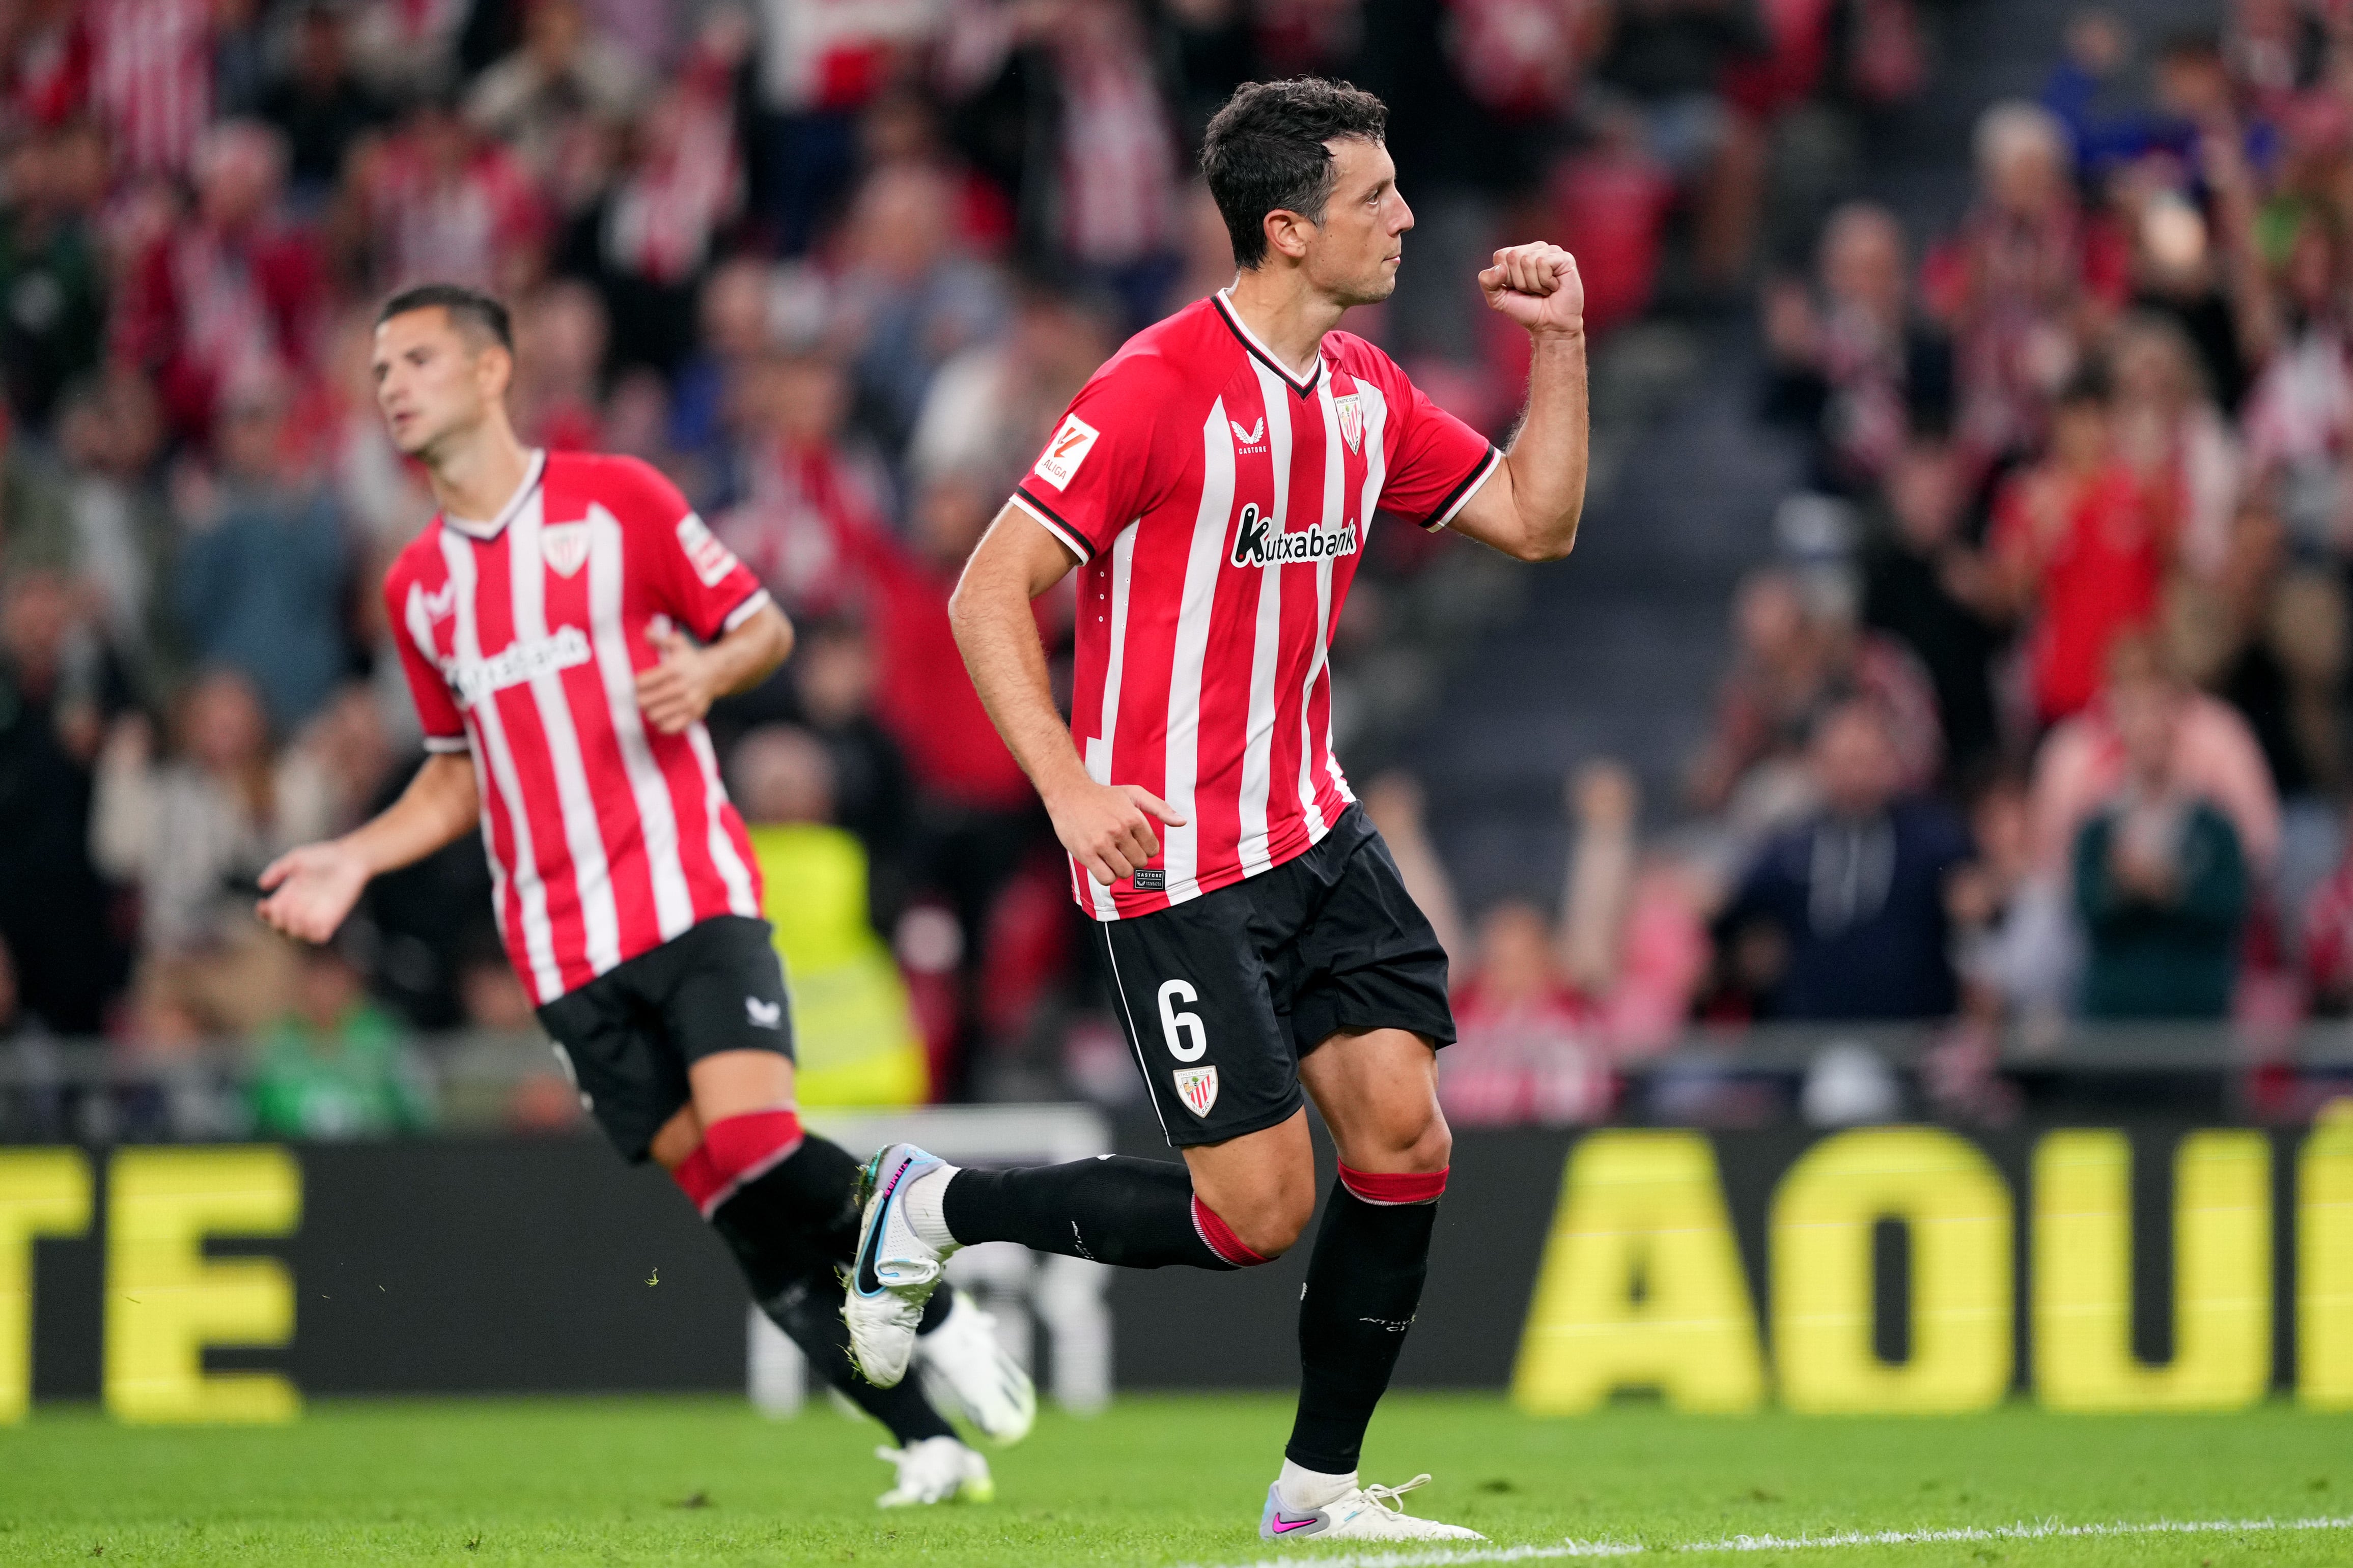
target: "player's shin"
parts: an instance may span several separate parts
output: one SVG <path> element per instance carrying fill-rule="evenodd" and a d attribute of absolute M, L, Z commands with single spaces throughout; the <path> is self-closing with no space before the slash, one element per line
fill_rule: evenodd
<path fill-rule="evenodd" d="M 1213 1269 L 1237 1268 L 1269 1260 L 1243 1244 L 1223 1220 L 1195 1197 L 1189 1171 L 1182 1163 L 1107 1156 L 1058 1165 L 1005 1170 L 962 1169 L 942 1173 L 937 1213 L 950 1237 L 959 1245 L 1007 1239 L 1039 1251 L 1082 1258 L 1118 1267 L 1154 1268 L 1175 1265 Z"/>
<path fill-rule="evenodd" d="M 1295 1468 L 1352 1482 L 1365 1432 L 1388 1381 L 1422 1292 L 1437 1200 L 1443 1191 L 1447 1173 L 1381 1174 L 1356 1172 L 1343 1164 L 1318 1232 L 1298 1320 L 1303 1376 L 1294 1429 L 1286 1448 L 1286 1481 Z"/>

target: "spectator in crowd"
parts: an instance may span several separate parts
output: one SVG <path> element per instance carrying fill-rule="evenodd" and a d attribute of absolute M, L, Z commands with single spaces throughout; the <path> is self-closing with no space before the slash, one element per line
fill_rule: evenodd
<path fill-rule="evenodd" d="M 752 847 L 768 892 L 765 911 L 792 983 L 797 1092 L 803 1103 L 888 1106 L 913 1105 L 928 1098 L 928 1059 L 910 1011 L 907 991 L 886 945 L 871 924 L 866 857 L 857 837 L 835 824 L 833 757 L 822 741 L 795 727 L 776 725 L 752 731 L 733 750 L 733 795 L 744 814 Z"/>
<path fill-rule="evenodd" d="M 39 567 L 60 572 L 71 571 L 78 554 L 71 519 L 61 496 L 47 476 L 26 452 L 5 411 L 0 411 L 0 566 L 12 569 Z"/>
<path fill-rule="evenodd" d="M 257 121 L 228 121 L 207 130 L 196 150 L 193 175 L 196 195 L 192 219 L 154 237 L 134 264 L 115 318 L 113 353 L 153 374 L 175 432 L 197 441 L 208 437 L 217 400 L 227 389 L 268 378 L 303 374 L 314 364 L 327 285 L 322 258 L 311 236 L 291 220 L 281 205 L 287 154 L 278 132 Z"/>
<path fill-rule="evenodd" d="M 187 173 L 213 116 L 223 109 L 215 89 L 215 48 L 224 23 L 233 23 L 239 8 L 206 0 L 88 0 L 80 8 L 87 49 L 80 80 L 86 84 L 88 111 L 111 145 L 119 174 L 134 177 L 170 177 Z"/>
<path fill-rule="evenodd" d="M 744 195 L 731 92 L 733 69 L 746 44 L 737 12 L 719 11 L 677 74 L 656 92 L 627 134 L 624 158 L 607 189 L 575 217 L 564 260 L 567 268 L 597 283 L 615 329 L 611 359 L 616 367 L 651 366 L 668 375 L 675 371 L 691 342 L 697 313 L 697 283 Z"/>
<path fill-rule="evenodd" d="M 1952 424 L 1952 348 L 1945 333 L 1913 309 L 1905 237 L 1897 218 L 1883 207 L 1854 203 L 1833 213 L 1821 239 L 1817 289 L 1788 279 L 1768 284 L 1764 294 L 1766 340 L 1770 358 L 1766 392 L 1766 416 L 1802 429 L 1812 447 L 1815 484 L 1834 492 L 1864 490 L 1889 473 L 1915 428 L 1943 434 Z"/>
<path fill-rule="evenodd" d="M 1440 1058 L 1440 1094 L 1450 1114 L 1466 1123 L 1581 1122 L 1605 1117 L 1616 1098 L 1610 1064 L 1650 1055 L 1677 1036 L 1709 964 L 1707 936 L 1689 872 L 1661 856 L 1645 862 L 1637 847 L 1640 788 L 1622 765 L 1602 761 L 1572 774 L 1564 794 L 1572 830 L 1558 927 L 1535 901 L 1509 897 L 1490 907 L 1472 931 L 1464 924 L 1451 878 L 1430 837 L 1420 786 L 1403 773 L 1380 774 L 1365 789 L 1364 805 L 1391 848 L 1405 882 L 1454 960 L 1451 976 L 1458 1043 Z"/>
<path fill-rule="evenodd" d="M 1002 337 L 967 349 L 944 365 L 927 395 L 910 442 L 907 465 L 918 481 L 950 471 L 1011 476 L 1019 472 L 1040 451 L 1062 412 L 1114 347 L 1112 314 L 1100 301 L 1034 281 L 1022 290 L 1009 330 Z M 1233 279 L 1229 247 L 1226 274 L 1215 286 L 1223 287 Z"/>
<path fill-rule="evenodd" d="M 325 0 L 306 0 L 295 17 L 287 68 L 263 90 L 259 106 L 260 117 L 277 128 L 286 142 L 290 189 L 298 206 L 315 211 L 331 196 L 353 146 L 389 118 L 384 100 L 358 76 L 350 57 L 347 37 L 349 21 L 343 8 Z"/>
<path fill-rule="evenodd" d="M 2156 615 L 2173 542 L 2147 492 L 2113 450 L 2107 377 L 2092 368 L 2069 382 L 2052 414 L 2050 448 L 2043 461 L 2006 483 L 1997 501 L 1989 544 L 2003 592 L 2025 622 L 2031 685 L 2037 721 L 2046 727 L 2080 711 L 2096 693 L 2110 646 L 2123 633 L 2148 627 Z"/>
<path fill-rule="evenodd" d="M 754 367 L 772 347 L 771 300 L 774 279 L 769 267 L 753 257 L 738 256 L 718 261 L 701 282 L 697 309 L 699 331 L 685 359 L 671 376 L 671 446 L 691 465 L 695 485 L 688 488 L 689 496 L 705 503 L 733 494 L 726 473 L 732 405 L 741 398 Z"/>
<path fill-rule="evenodd" d="M 554 450 L 590 450 L 601 446 L 603 436 L 602 387 L 610 322 L 602 300 L 592 287 L 577 279 L 561 279 L 546 284 L 528 298 L 515 316 L 515 380 L 510 396 L 519 433 L 532 445 Z"/>
<path fill-rule="evenodd" d="M 863 623 L 841 615 L 802 625 L 790 676 L 802 725 L 826 746 L 831 766 L 833 819 L 857 837 L 866 855 L 873 924 L 879 931 L 892 931 L 908 901 L 910 871 L 907 862 L 915 814 L 915 790 L 903 751 L 874 713 L 878 658 Z"/>
<path fill-rule="evenodd" d="M 1965 828 L 1940 802 L 1904 793 L 1900 760 L 1883 715 L 1868 701 L 1851 700 L 1830 710 L 1816 726 L 1809 753 L 1822 806 L 1813 818 L 1768 840 L 1717 922 L 1725 940 L 1736 942 L 1753 929 L 1769 933 L 1779 955 L 1763 990 L 1763 1015 L 1777 1019 L 1919 1019 L 1949 1016 L 1957 1001 L 1947 906 L 1947 886 L 1972 854 Z"/>
<path fill-rule="evenodd" d="M 144 378 L 121 366 L 111 374 L 74 383 L 61 399 L 55 428 L 71 538 L 73 576 L 90 601 L 96 626 L 146 698 L 160 690 L 176 670 L 178 640 L 169 590 L 174 525 L 153 471 L 164 436 L 155 398 Z"/>
<path fill-rule="evenodd" d="M 2176 752 L 2166 775 L 2175 786 L 2213 805 L 2232 824 L 2240 857 L 2260 878 L 2275 865 L 2281 839 L 2280 805 L 2259 745 L 2244 719 L 2226 703 L 2204 692 L 2182 689 L 2160 643 L 2144 634 L 2121 639 L 2108 656 L 2106 688 L 2097 704 L 2052 731 L 2036 756 L 2031 791 L 2035 864 L 2046 874 L 2065 877 L 2083 826 L 2124 788 L 2130 772 L 2126 742 L 2117 714 L 2121 705 L 2141 712 L 2161 711 L 2167 721 L 2144 739 L 2168 736 Z"/>
<path fill-rule="evenodd" d="M 2293 536 L 2308 550 L 2341 547 L 2346 497 L 2341 471 L 2343 455 L 2353 443 L 2353 367 L 2347 363 L 2343 285 L 2348 254 L 2337 225 L 2315 211 L 2294 209 L 2277 282 L 2281 341 L 2254 379 L 2244 416 L 2249 462 L 2253 477 L 2270 489 Z"/>
<path fill-rule="evenodd" d="M 869 555 L 870 628 L 879 657 L 873 711 L 904 753 L 918 791 L 918 827 L 911 858 L 914 883 L 943 897 L 962 932 L 960 984 L 976 1020 L 998 904 L 1041 841 L 1045 825 L 1025 774 L 1004 746 L 969 680 L 939 679 L 939 672 L 961 665 L 948 618 L 948 603 L 965 561 L 1001 503 L 995 486 L 975 476 L 955 472 L 931 479 L 914 498 L 912 548 L 879 548 Z"/>
<path fill-rule="evenodd" d="M 878 457 L 849 429 L 852 392 L 842 368 L 823 354 L 775 353 L 742 368 L 739 417 L 744 433 L 733 482 L 735 502 L 718 517 L 716 531 L 791 614 L 800 616 L 842 611 L 860 595 L 870 556 L 891 546 L 892 490 Z"/>
<path fill-rule="evenodd" d="M 1633 106 L 1641 116 L 1648 148 L 1694 195 L 1696 271 L 1710 288 L 1727 290 L 1742 280 L 1750 258 L 1763 185 L 1765 147 L 1759 129 L 1719 90 L 1728 67 L 1762 55 L 1767 47 L 1759 7 L 1750 0 L 1655 0 L 1612 7 L 1604 50 L 1596 64 L 1596 80 Z"/>
<path fill-rule="evenodd" d="M 405 1048 L 403 1036 L 394 1020 L 370 1002 L 361 972 L 332 944 L 305 949 L 299 958 L 290 1009 L 262 1030 L 248 1094 L 255 1130 L 263 1136 L 319 1141 L 377 1137 L 423 1129 L 432 1122 L 429 1096 Z"/>
<path fill-rule="evenodd" d="M 549 213 L 522 163 L 510 149 L 477 131 L 446 95 L 422 100 L 383 142 L 356 147 L 349 161 L 335 230 L 343 238 L 353 270 L 371 278 L 379 294 L 429 281 L 454 281 L 514 299 L 540 279 Z"/>
<path fill-rule="evenodd" d="M 2000 588 L 1984 552 L 1972 546 L 1965 536 L 1966 478 L 1951 444 L 1933 437 L 1915 437 L 1897 454 L 1864 516 L 1862 569 L 1864 623 L 1880 635 L 1900 640 L 1915 654 L 1933 686 L 1944 743 L 1944 776 L 1948 780 L 1968 780 L 1999 750 L 2001 738 L 1994 692 L 1994 662 L 2007 637 L 2007 616 Z"/>
<path fill-rule="evenodd" d="M 291 1005 L 295 964 L 291 948 L 252 919 L 259 873 L 276 855 L 330 831 L 334 800 L 329 778 L 306 752 L 294 748 L 273 759 L 266 713 L 253 683 L 235 669 L 216 668 L 198 677 L 181 701 L 173 757 L 157 758 L 149 725 L 135 714 L 118 722 L 99 759 L 90 828 L 91 857 L 106 875 L 136 887 L 140 895 L 140 1004 L 144 1014 L 187 1020 L 198 1032 L 238 1032 L 258 1026 Z"/>
<path fill-rule="evenodd" d="M 2106 703 L 2123 756 L 2124 778 L 2076 835 L 2073 848 L 2074 900 L 2090 938 L 2083 1005 L 2087 1015 L 2099 1019 L 2221 1018 L 2228 1014 L 2238 965 L 2239 942 L 2250 899 L 2249 868 L 2230 817 L 2197 792 L 2177 770 L 2182 693 L 2168 682 L 2141 680 L 2110 691 Z"/>
<path fill-rule="evenodd" d="M 97 1031 L 123 975 L 125 956 L 110 926 L 107 897 L 90 853 L 90 766 L 105 721 L 127 700 L 96 638 L 77 618 L 73 585 L 55 571 L 17 564 L 0 575 L 0 938 L 18 959 L 15 997 L 20 1007 L 64 1034 Z"/>
<path fill-rule="evenodd" d="M 181 522 L 185 535 L 175 563 L 174 596 L 182 635 L 195 663 L 240 669 L 259 691 L 275 731 L 291 734 L 322 705 L 348 668 L 343 609 L 350 563 L 344 531 L 330 494 L 315 481 L 292 470 L 288 455 L 288 394 L 282 383 L 265 376 L 232 388 L 225 401 L 218 439 L 221 470 L 217 483 L 186 487 Z"/>
<path fill-rule="evenodd" d="M 1180 217 L 1180 157 L 1171 105 L 1162 86 L 1144 7 L 1131 0 L 1066 0 L 1044 40 L 1054 59 L 1060 93 L 1055 163 L 1060 250 L 1121 303 L 1129 331 L 1149 324 L 1163 313 L 1163 295 L 1181 266 L 1176 245 Z"/>
<path fill-rule="evenodd" d="M 2037 1040 L 2050 1038 L 2074 1010 L 2081 981 L 2082 942 L 2074 923 L 2072 891 L 2056 879 L 2041 875 L 2034 858 L 2030 797 L 2024 779 L 2001 773 L 1978 791 L 1969 816 L 1976 858 L 1955 874 L 1948 890 L 1948 910 L 1957 937 L 1956 965 L 1962 983 L 1965 1013 L 1972 1021 L 1990 1026 L 2015 1019 Z"/>
<path fill-rule="evenodd" d="M 905 444 L 939 367 L 959 351 L 997 332 L 1004 315 L 1003 293 L 993 271 L 956 249 L 951 188 L 937 171 L 903 164 L 879 170 L 860 188 L 845 223 L 840 264 L 834 281 L 833 347 L 851 364 L 862 417 L 894 454 Z"/>
<path fill-rule="evenodd" d="M 2179 567 L 2196 578 L 2211 581 L 2221 573 L 2244 485 L 2238 438 L 2208 391 L 2192 345 L 2181 328 L 2165 317 L 2144 313 L 2123 321 L 2115 336 L 2114 446 L 2122 464 L 2137 480 Z"/>
<path fill-rule="evenodd" d="M 857 117 L 892 79 L 894 58 L 938 31 L 947 8 L 913 0 L 884 0 L 847 8 L 818 0 L 757 0 L 758 45 L 754 71 L 758 113 L 757 203 L 781 252 L 796 257 L 807 249 L 849 189 L 857 157 Z M 1010 25 L 1010 14 L 989 17 L 996 26 Z"/>
<path fill-rule="evenodd" d="M 1840 595 L 1812 591 L 1790 572 L 1767 567 L 1743 580 L 1734 602 L 1735 658 L 1717 699 L 1715 729 L 1695 768 L 1691 786 L 1692 803 L 1704 812 L 1725 812 L 1737 837 L 1752 837 L 1802 815 L 1813 798 L 1814 775 L 1808 759 L 1809 741 L 1821 715 L 1849 698 L 1864 697 L 1877 704 L 1897 758 L 1901 788 L 1922 788 L 1935 776 L 1944 747 L 1930 676 L 1905 646 L 1882 634 L 1859 631 L 1852 605 Z"/>
<path fill-rule="evenodd" d="M 94 371 L 104 335 L 104 266 L 88 216 L 104 189 L 103 153 L 87 127 L 67 127 L 28 137 L 5 155 L 5 205 L 0 205 L 0 299 L 9 303 L 0 321 L 0 374 L 14 417 L 38 426 L 46 422 L 67 383 Z"/>
<path fill-rule="evenodd" d="M 476 79 L 466 99 L 466 114 L 482 132 L 512 148 L 543 192 L 565 211 L 575 210 L 593 194 L 596 178 L 611 156 L 611 144 L 646 91 L 645 71 L 617 42 L 595 29 L 581 0 L 528 0 L 521 46 Z"/>
<path fill-rule="evenodd" d="M 1958 437 L 1977 462 L 1987 463 L 2030 450 L 2039 442 L 2050 400 L 2077 370 L 2083 342 L 2120 303 L 2126 285 L 2123 246 L 2111 229 L 2080 205 L 2072 175 L 2073 152 L 2063 124 L 2041 106 L 2013 100 L 1993 106 L 1978 121 L 1975 139 L 1977 195 L 1958 233 L 1931 258 L 1927 275 L 1930 307 L 1955 332 Z"/>

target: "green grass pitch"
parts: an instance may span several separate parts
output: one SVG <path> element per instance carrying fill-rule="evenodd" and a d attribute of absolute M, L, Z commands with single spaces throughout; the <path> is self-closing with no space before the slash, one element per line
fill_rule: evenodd
<path fill-rule="evenodd" d="M 0 1433 L 0 1563 L 338 1564 L 391 1563 L 1050 1565 L 1120 1563 L 1227 1565 L 1340 1553 L 1259 1542 L 1254 1521 L 1288 1425 L 1287 1400 L 1252 1397 L 1131 1397 L 1092 1420 L 1047 1414 L 1027 1444 L 996 1455 L 997 1503 L 880 1513 L 871 1504 L 888 1474 L 871 1456 L 880 1430 L 821 1406 L 778 1423 L 721 1398 L 320 1403 L 297 1426 L 259 1429 L 123 1429 L 86 1410 L 47 1411 Z M 1530 1420 L 1493 1397 L 1395 1396 L 1376 1423 L 1366 1458 L 1368 1479 L 1437 1476 L 1409 1505 L 1552 1560 L 1565 1541 L 1641 1543 L 1641 1561 L 1849 1565 L 2353 1564 L 2353 1528 L 2222 1530 L 2179 1535 L 1985 1539 L 1680 1552 L 1677 1548 L 1731 1538 L 2173 1521 L 2306 1521 L 2353 1516 L 2353 1418 L 2277 1407 L 2221 1416 L 2063 1417 L 2022 1407 L 1953 1419 L 1711 1418 L 1626 1405 L 1582 1420 Z"/>

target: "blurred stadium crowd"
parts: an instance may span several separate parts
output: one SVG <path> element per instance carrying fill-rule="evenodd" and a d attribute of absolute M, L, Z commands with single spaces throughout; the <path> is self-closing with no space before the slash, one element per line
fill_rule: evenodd
<path fill-rule="evenodd" d="M 712 724 L 748 819 L 784 831 L 769 879 L 798 984 L 914 1065 L 846 1083 L 847 1099 L 1132 1096 L 1132 1060 L 1097 993 L 1051 832 L 965 680 L 944 612 L 959 564 L 1068 399 L 1126 332 L 1227 282 L 1231 252 L 1189 163 L 1206 116 L 1243 79 L 1343 74 L 1387 98 L 1401 184 L 1419 217 L 1397 299 L 1353 319 L 1456 412 L 1501 435 L 1516 413 L 1525 344 L 1482 310 L 1471 275 L 1503 239 L 1554 238 L 1579 255 L 1596 343 L 1648 315 L 1758 318 L 1768 364 L 1756 415 L 1808 450 L 1810 488 L 1781 508 L 1782 558 L 1740 587 L 1715 734 L 1677 800 L 1644 805 L 1626 769 L 1596 763 L 1574 779 L 1562 901 L 1461 911 L 1407 776 L 1366 777 L 1366 795 L 1457 955 L 1462 1045 L 1444 1057 L 1449 1110 L 1462 1121 L 1590 1121 L 1621 1107 L 1620 1073 L 1702 1023 L 1873 1018 L 1951 1023 L 1934 1076 L 1948 1106 L 2000 1114 L 1993 1041 L 2082 1018 L 2227 1018 L 2274 1030 L 2353 1001 L 2353 868 L 2346 853 L 2348 558 L 2353 555 L 2353 9 L 2240 0 L 2214 30 L 2139 45 L 2105 15 L 2079 18 L 2039 100 L 1998 104 L 1977 126 L 1975 201 L 1951 232 L 1915 236 L 1841 181 L 1875 118 L 1931 87 L 1933 53 L 1915 0 L 130 0 L 0 1 L 0 1052 L 24 1068 L 58 1038 L 100 1036 L 128 1069 L 243 1041 L 249 1126 L 314 1134 L 417 1126 L 433 1115 L 411 1037 L 532 1026 L 492 933 L 480 849 L 468 842 L 379 884 L 332 950 L 297 953 L 252 921 L 253 877 L 283 847 L 354 824 L 403 787 L 417 747 L 374 584 L 432 507 L 378 426 L 365 370 L 373 305 L 398 286 L 444 279 L 495 289 L 517 309 L 519 427 L 538 445 L 628 451 L 668 471 L 803 629 L 792 664 Z M 1382 731 L 1388 671 L 1437 659 L 1480 615 L 1446 584 L 1463 546 L 1377 530 L 1335 658 L 1344 752 Z M 55 1134 L 66 1101 L 17 1094 L 2 1136 Z M 508 1108 L 524 1122 L 569 1115 L 563 1086 L 540 1081 Z M 171 1130 L 170 1106 L 122 1101 L 127 1131 Z M 1039 604 L 1049 646 L 1068 648 L 1068 592 Z"/>

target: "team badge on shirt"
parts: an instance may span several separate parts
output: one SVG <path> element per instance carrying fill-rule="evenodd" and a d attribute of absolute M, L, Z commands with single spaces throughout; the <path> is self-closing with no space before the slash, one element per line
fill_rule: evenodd
<path fill-rule="evenodd" d="M 1181 1101 L 1198 1117 L 1206 1118 L 1217 1100 L 1219 1091 L 1219 1074 L 1215 1066 L 1176 1069 L 1172 1075 Z"/>
<path fill-rule="evenodd" d="M 1098 429 L 1074 416 L 1068 416 L 1033 468 L 1034 474 L 1060 489 L 1066 488 L 1099 437 Z"/>
<path fill-rule="evenodd" d="M 563 577 L 568 578 L 576 574 L 586 561 L 590 543 L 588 521 L 584 521 L 544 526 L 541 534 L 542 553 L 548 566 Z"/>
<path fill-rule="evenodd" d="M 1351 454 L 1360 453 L 1364 429 L 1363 411 L 1359 394 L 1349 394 L 1335 397 L 1333 403 L 1339 429 Z"/>

